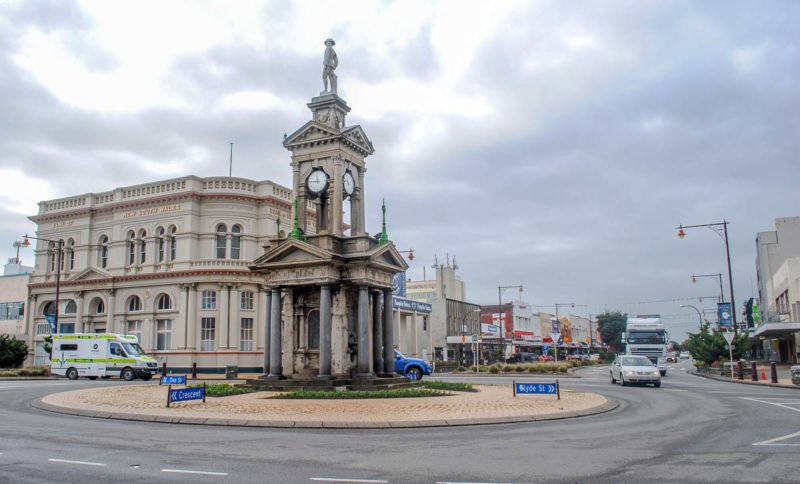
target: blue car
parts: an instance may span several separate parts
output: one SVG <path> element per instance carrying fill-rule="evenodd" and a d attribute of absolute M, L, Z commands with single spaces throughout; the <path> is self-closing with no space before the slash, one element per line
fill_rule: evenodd
<path fill-rule="evenodd" d="M 394 367 L 396 373 L 406 376 L 414 380 L 421 380 L 423 375 L 430 375 L 433 369 L 431 363 L 426 360 L 418 358 L 411 358 L 407 357 L 398 351 L 394 349 L 395 361 Z"/>

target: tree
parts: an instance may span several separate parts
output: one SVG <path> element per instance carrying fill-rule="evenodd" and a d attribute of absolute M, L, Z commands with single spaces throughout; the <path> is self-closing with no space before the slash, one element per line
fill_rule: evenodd
<path fill-rule="evenodd" d="M 710 365 L 716 361 L 728 360 L 729 356 L 729 352 L 725 338 L 721 332 L 711 333 L 709 330 L 709 323 L 704 323 L 698 333 L 689 333 L 684 348 L 691 352 L 693 358 L 697 361 L 701 361 L 707 365 Z M 733 357 L 736 361 L 751 349 L 752 343 L 746 334 L 738 334 L 733 341 L 734 346 L 733 353 Z"/>
<path fill-rule="evenodd" d="M 9 335 L 3 334 L 0 337 L 0 368 L 16 368 L 21 366 L 27 357 L 28 353 L 28 346 L 24 341 L 16 339 L 16 337 L 9 337 Z"/>
<path fill-rule="evenodd" d="M 624 351 L 624 345 L 621 341 L 622 334 L 625 332 L 627 323 L 627 314 L 623 314 L 618 311 L 614 312 L 607 312 L 597 316 L 598 326 L 602 341 L 606 343 L 618 353 Z"/>
<path fill-rule="evenodd" d="M 672 351 L 675 352 L 679 352 L 683 350 L 683 348 L 681 344 L 676 341 L 670 341 L 670 345 L 672 346 Z"/>

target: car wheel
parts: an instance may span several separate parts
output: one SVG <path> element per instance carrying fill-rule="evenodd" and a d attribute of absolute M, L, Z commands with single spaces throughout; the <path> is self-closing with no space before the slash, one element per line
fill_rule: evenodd
<path fill-rule="evenodd" d="M 76 380 L 79 378 L 79 374 L 77 369 L 73 367 L 68 369 L 66 373 L 66 377 L 71 380 Z"/>
<path fill-rule="evenodd" d="M 660 388 L 661 386 L 661 382 L 656 382 L 655 384 L 654 382 L 654 387 L 656 388 Z"/>
<path fill-rule="evenodd" d="M 627 386 L 628 384 L 624 379 L 624 378 L 621 374 L 620 378 L 620 382 L 623 387 Z"/>
<path fill-rule="evenodd" d="M 87 377 L 88 379 L 94 381 L 95 379 L 96 381 L 98 377 L 96 376 L 91 376 Z"/>
<path fill-rule="evenodd" d="M 413 367 L 408 370 L 406 374 L 409 378 L 413 380 L 420 381 L 422 378 L 422 373 L 420 369 L 416 367 Z"/>
<path fill-rule="evenodd" d="M 614 372 L 610 372 L 611 382 L 612 384 L 616 384 L 617 382 L 618 381 L 614 378 L 613 373 Z"/>
<path fill-rule="evenodd" d="M 122 370 L 121 374 L 121 378 L 125 380 L 126 381 L 131 381 L 135 379 L 135 372 L 129 367 Z"/>

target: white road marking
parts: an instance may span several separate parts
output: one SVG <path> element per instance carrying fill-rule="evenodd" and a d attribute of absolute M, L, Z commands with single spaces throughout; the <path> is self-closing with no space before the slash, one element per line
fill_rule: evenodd
<path fill-rule="evenodd" d="M 49 462 L 62 463 L 93 466 L 104 467 L 108 465 L 104 463 L 91 462 L 79 461 L 60 459 L 48 459 Z"/>
<path fill-rule="evenodd" d="M 777 406 L 788 409 L 793 411 L 800 412 L 800 409 L 796 408 L 780 403 L 766 401 L 748 397 L 740 397 L 741 399 L 753 401 L 772 405 Z"/>
<path fill-rule="evenodd" d="M 373 480 L 359 479 L 337 478 L 325 478 L 313 477 L 309 480 L 315 481 L 332 482 L 355 483 L 382 483 L 384 484 L 389 482 L 385 480 Z"/>
<path fill-rule="evenodd" d="M 437 483 L 435 484 L 512 484 L 510 483 L 492 483 L 472 482 L 462 482 L 442 481 L 437 481 Z"/>
<path fill-rule="evenodd" d="M 800 436 L 800 432 L 796 432 L 791 434 L 767 440 L 751 444 L 757 446 L 800 446 L 800 443 L 796 444 L 779 444 L 773 443 L 789 439 Z"/>
<path fill-rule="evenodd" d="M 161 472 L 170 473 L 196 474 L 203 475 L 223 476 L 227 476 L 228 473 L 217 472 L 203 471 L 187 470 L 175 469 L 161 469 Z"/>
<path fill-rule="evenodd" d="M 682 389 L 664 388 L 663 391 L 683 392 L 687 392 L 690 390 Z"/>

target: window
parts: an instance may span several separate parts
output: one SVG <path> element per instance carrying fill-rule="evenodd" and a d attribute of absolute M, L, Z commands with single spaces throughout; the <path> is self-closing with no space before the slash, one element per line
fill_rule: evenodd
<path fill-rule="evenodd" d="M 423 316 L 423 331 L 427 331 L 428 321 L 428 316 Z"/>
<path fill-rule="evenodd" d="M 234 225 L 232 228 L 231 247 L 230 259 L 240 259 L 241 251 L 241 227 L 238 225 Z"/>
<path fill-rule="evenodd" d="M 62 272 L 64 270 L 65 260 L 65 250 L 64 248 L 65 244 L 62 238 L 61 240 L 59 240 L 58 248 L 59 256 L 59 267 Z"/>
<path fill-rule="evenodd" d="M 129 234 L 128 249 L 128 265 L 134 265 L 135 263 L 136 244 L 135 237 L 135 233 L 131 231 Z"/>
<path fill-rule="evenodd" d="M 240 335 L 240 351 L 253 351 L 253 318 L 241 318 Z"/>
<path fill-rule="evenodd" d="M 137 296 L 132 296 L 129 302 L 128 309 L 129 312 L 135 312 L 140 311 L 142 310 L 142 306 L 141 299 Z"/>
<path fill-rule="evenodd" d="M 0 320 L 19 320 L 23 319 L 24 307 L 24 303 L 20 302 L 11 302 L 7 303 L 0 303 Z"/>
<path fill-rule="evenodd" d="M 217 233 L 216 238 L 216 258 L 221 259 L 226 258 L 226 250 L 227 228 L 225 224 L 218 224 L 216 228 Z"/>
<path fill-rule="evenodd" d="M 49 271 L 51 272 L 55 271 L 56 257 L 55 243 L 51 242 L 49 244 L 48 256 L 49 258 Z"/>
<path fill-rule="evenodd" d="M 100 248 L 100 264 L 101 268 L 107 268 L 109 249 L 109 238 L 105 235 L 101 237 L 100 242 L 101 247 Z"/>
<path fill-rule="evenodd" d="M 126 334 L 136 336 L 137 342 L 141 343 L 142 333 L 142 321 L 127 321 L 127 329 Z"/>
<path fill-rule="evenodd" d="M 47 303 L 46 304 L 43 309 L 43 316 L 52 315 L 56 314 L 55 313 L 55 308 L 56 310 L 55 302 L 51 301 Z"/>
<path fill-rule="evenodd" d="M 319 350 L 320 325 L 320 314 L 319 310 L 314 309 L 308 313 L 307 322 L 308 320 L 308 349 Z"/>
<path fill-rule="evenodd" d="M 240 308 L 243 310 L 253 310 L 254 304 L 254 293 L 251 291 L 243 291 L 241 294 L 241 303 Z"/>
<path fill-rule="evenodd" d="M 211 310 L 216 309 L 216 292 L 212 290 L 203 290 L 201 297 L 201 309 L 206 310 Z"/>
<path fill-rule="evenodd" d="M 158 298 L 157 303 L 157 309 L 160 310 L 171 310 L 172 308 L 172 304 L 171 299 L 168 295 L 164 294 L 163 294 Z"/>
<path fill-rule="evenodd" d="M 170 243 L 170 261 L 174 261 L 176 258 L 177 248 L 176 227 L 173 225 L 170 229 L 170 235 L 169 239 Z"/>
<path fill-rule="evenodd" d="M 49 323 L 37 323 L 36 328 L 36 334 L 39 335 L 46 335 L 51 333 Z"/>
<path fill-rule="evenodd" d="M 72 300 L 71 300 L 67 302 L 64 312 L 66 314 L 75 314 L 77 311 L 77 307 L 76 303 Z"/>
<path fill-rule="evenodd" d="M 169 350 L 171 346 L 172 324 L 172 320 L 161 319 L 157 321 L 157 327 L 156 350 L 162 351 Z"/>
<path fill-rule="evenodd" d="M 111 342 L 109 348 L 109 353 L 113 356 L 125 356 L 123 352 L 122 348 L 119 344 L 115 342 Z"/>
<path fill-rule="evenodd" d="M 67 334 L 71 334 L 75 332 L 75 324 L 73 323 L 62 323 L 64 324 L 59 324 L 59 333 Z"/>
<path fill-rule="evenodd" d="M 201 351 L 214 351 L 215 345 L 215 318 L 205 318 L 201 318 Z"/>
<path fill-rule="evenodd" d="M 101 299 L 97 304 L 96 309 L 96 314 L 104 314 L 105 312 L 105 308 L 104 303 Z"/>
<path fill-rule="evenodd" d="M 165 255 L 165 243 L 166 245 L 165 236 L 165 231 L 163 227 L 159 227 L 158 232 L 158 261 L 163 263 Z"/>
<path fill-rule="evenodd" d="M 73 343 L 69 344 L 62 343 L 61 345 L 60 343 L 59 350 L 62 351 L 77 351 L 78 349 L 78 345 Z"/>
<path fill-rule="evenodd" d="M 68 266 L 69 270 L 73 270 L 74 268 L 75 259 L 74 246 L 74 241 L 73 239 L 69 239 L 67 243 L 67 255 L 69 262 Z"/>
<path fill-rule="evenodd" d="M 140 255 L 139 262 L 140 264 L 144 264 L 146 260 L 146 231 L 142 230 L 139 237 L 139 247 L 140 247 L 139 251 Z"/>

